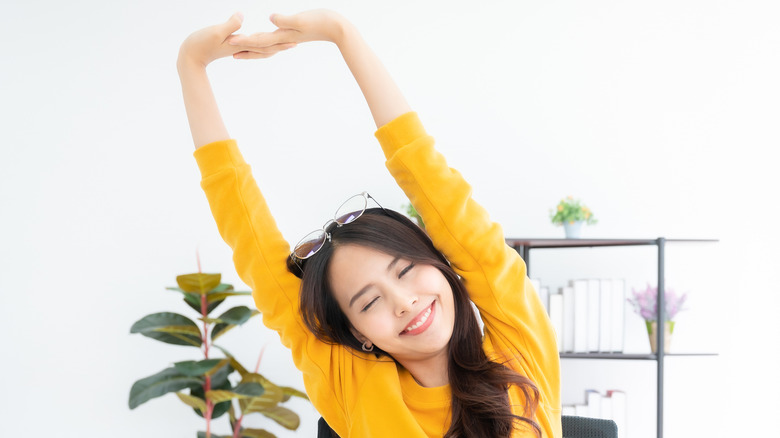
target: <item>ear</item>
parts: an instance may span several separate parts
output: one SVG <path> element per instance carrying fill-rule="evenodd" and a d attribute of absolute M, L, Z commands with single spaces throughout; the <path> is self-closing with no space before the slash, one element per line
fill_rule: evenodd
<path fill-rule="evenodd" d="M 367 337 L 366 337 L 359 332 L 354 326 L 350 325 L 350 330 L 353 335 L 361 344 L 366 342 L 366 340 L 370 342 Z"/>

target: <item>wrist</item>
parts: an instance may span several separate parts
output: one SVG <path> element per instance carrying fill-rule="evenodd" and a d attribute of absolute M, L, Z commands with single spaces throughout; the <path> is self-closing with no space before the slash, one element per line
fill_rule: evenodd
<path fill-rule="evenodd" d="M 198 71 L 206 69 L 207 63 L 205 63 L 182 48 L 179 53 L 176 64 L 178 72 L 181 75 L 190 72 Z"/>

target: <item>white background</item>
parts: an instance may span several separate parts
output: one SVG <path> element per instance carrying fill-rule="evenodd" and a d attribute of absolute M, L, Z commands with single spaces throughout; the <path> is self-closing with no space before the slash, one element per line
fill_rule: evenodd
<path fill-rule="evenodd" d="M 166 310 L 185 312 L 173 287 L 176 275 L 197 271 L 196 251 L 206 272 L 217 272 L 240 289 L 227 246 L 220 240 L 201 191 L 175 69 L 178 45 L 192 31 L 244 11 L 247 31 L 270 30 L 267 15 L 321 7 L 336 8 L 358 25 L 390 70 L 450 162 L 472 182 L 475 196 L 512 237 L 560 237 L 563 231 L 550 225 L 547 213 L 563 195 L 582 197 L 601 222 L 584 230 L 584 237 L 627 238 L 718 238 L 721 243 L 684 250 L 669 281 L 692 293 L 688 311 L 681 314 L 672 346 L 680 351 L 719 351 L 717 359 L 669 359 L 666 436 L 759 436 L 778 412 L 778 239 L 777 159 L 780 88 L 780 7 L 773 1 L 661 0 L 652 2 L 588 1 L 221 1 L 4 1 L 0 7 L 0 120 L 4 142 L 0 162 L 0 315 L 2 326 L 0 418 L 4 436 L 193 437 L 203 424 L 171 394 L 130 411 L 126 403 L 131 383 L 176 361 L 198 358 L 196 350 L 166 345 L 129 333 L 130 325 L 145 314 Z M 334 46 L 314 43 L 260 62 L 219 61 L 209 71 L 231 135 L 238 138 L 284 234 L 292 241 L 320 225 L 343 198 L 366 189 L 387 207 L 400 208 L 405 199 L 384 169 L 369 111 Z M 654 437 L 653 363 L 568 362 L 564 364 L 564 403 L 583 402 L 585 388 L 629 390 L 630 436 Z M 267 344 L 260 371 L 279 384 L 303 386 L 278 338 L 255 320 L 225 337 L 223 343 L 249 367 Z M 552 285 L 579 274 L 574 259 L 548 257 L 556 278 L 541 278 Z M 620 275 L 632 263 L 646 264 L 618 254 L 597 263 L 596 275 Z M 317 413 L 303 402 L 292 407 L 304 417 L 298 436 L 314 436 Z M 646 340 L 630 334 L 628 348 L 647 350 Z M 640 288 L 655 275 L 652 269 L 628 285 Z M 641 332 L 641 320 L 629 318 L 630 330 Z M 246 421 L 259 426 L 269 423 L 259 416 Z M 225 433 L 224 419 L 213 430 Z"/>

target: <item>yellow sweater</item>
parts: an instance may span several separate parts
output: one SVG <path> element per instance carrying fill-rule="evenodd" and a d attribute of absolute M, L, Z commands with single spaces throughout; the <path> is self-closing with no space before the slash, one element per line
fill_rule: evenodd
<path fill-rule="evenodd" d="M 200 147 L 195 154 L 202 176 L 202 184 L 221 235 L 234 251 L 234 262 L 239 276 L 253 291 L 254 300 L 266 326 L 278 332 L 284 345 L 291 349 L 294 362 L 303 375 L 306 391 L 317 410 L 341 437 L 441 437 L 449 426 L 450 400 L 449 387 L 425 388 L 417 384 L 410 373 L 387 358 L 377 359 L 373 356 L 320 342 L 306 329 L 299 312 L 299 279 L 286 270 L 286 261 L 290 248 L 278 229 L 268 207 L 234 141 L 226 140 Z M 423 218 L 431 238 L 460 275 L 480 313 L 485 326 L 484 348 L 488 356 L 511 367 L 536 383 L 542 395 L 536 417 L 545 437 L 561 437 L 559 359 L 553 330 L 542 304 L 527 278 L 525 264 L 516 252 L 505 244 L 502 228 L 490 220 L 486 211 L 471 199 L 471 189 L 458 172 L 448 167 L 442 155 L 437 152 L 415 113 L 406 113 L 381 128 L 376 133 L 387 159 L 387 167 Z M 510 403 L 519 407 L 514 412 L 521 415 L 524 399 L 520 391 L 513 387 L 509 391 Z M 533 436 L 529 431 L 518 431 L 515 436 Z"/>

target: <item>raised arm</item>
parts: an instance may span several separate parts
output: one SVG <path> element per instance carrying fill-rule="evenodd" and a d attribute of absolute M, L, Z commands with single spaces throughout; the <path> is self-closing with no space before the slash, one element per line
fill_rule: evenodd
<path fill-rule="evenodd" d="M 225 22 L 199 30 L 190 35 L 181 45 L 177 62 L 177 67 L 181 83 L 184 103 L 195 148 L 217 141 L 226 140 L 230 138 L 219 111 L 205 68 L 216 59 L 231 56 L 240 58 L 239 54 L 251 52 L 255 58 L 266 58 L 280 51 L 295 46 L 295 43 L 277 44 L 260 48 L 249 48 L 227 43 L 228 38 L 241 27 L 243 16 L 238 12 Z"/>
<path fill-rule="evenodd" d="M 313 41 L 326 41 L 336 44 L 365 97 L 377 127 L 383 126 L 399 116 L 411 110 L 403 95 L 379 59 L 372 51 L 356 28 L 346 19 L 333 11 L 323 10 L 315 10 L 287 16 L 278 14 L 271 15 L 271 22 L 279 28 L 275 31 L 268 33 L 258 33 L 251 35 L 235 35 L 229 39 L 229 43 L 259 50 L 264 48 Z M 236 58 L 257 58 L 259 54 L 252 52 L 237 53 Z"/>

